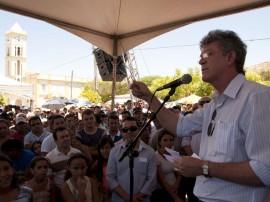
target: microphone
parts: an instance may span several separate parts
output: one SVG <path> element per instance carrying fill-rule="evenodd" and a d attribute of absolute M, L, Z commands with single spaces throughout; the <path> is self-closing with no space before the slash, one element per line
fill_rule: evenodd
<path fill-rule="evenodd" d="M 182 84 L 188 84 L 192 81 L 192 77 L 188 74 L 184 74 L 182 77 L 171 82 L 162 86 L 163 87 L 159 87 L 156 91 L 160 91 L 164 89 L 176 87 L 181 85 Z"/>

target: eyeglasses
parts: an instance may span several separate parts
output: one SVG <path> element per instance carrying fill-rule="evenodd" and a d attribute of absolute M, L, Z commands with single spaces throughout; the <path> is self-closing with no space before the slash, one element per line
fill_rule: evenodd
<path fill-rule="evenodd" d="M 201 101 L 200 100 L 199 105 L 203 105 L 202 106 L 206 103 L 209 103 L 211 101 Z"/>
<path fill-rule="evenodd" d="M 139 128 L 136 126 L 129 126 L 131 127 L 126 127 L 122 128 L 123 133 L 127 133 L 128 131 L 133 132 L 134 132 Z"/>
<path fill-rule="evenodd" d="M 200 63 L 200 61 L 201 59 L 206 60 L 212 55 L 213 55 L 213 51 L 209 49 L 201 53 L 199 58 L 198 61 L 199 65 Z"/>
<path fill-rule="evenodd" d="M 202 52 L 200 56 L 201 59 L 208 59 L 210 55 L 211 56 L 213 53 L 213 51 L 211 50 L 207 50 L 203 52 Z"/>
<path fill-rule="evenodd" d="M 216 109 L 215 109 L 212 115 L 211 121 L 208 127 L 208 135 L 209 137 L 212 136 L 213 133 L 215 128 L 215 122 L 214 122 L 216 115 L 217 114 Z"/>

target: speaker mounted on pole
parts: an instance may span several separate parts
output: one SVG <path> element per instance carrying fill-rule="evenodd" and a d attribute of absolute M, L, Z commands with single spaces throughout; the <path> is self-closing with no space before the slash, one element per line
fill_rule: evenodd
<path fill-rule="evenodd" d="M 113 66 L 112 61 L 113 63 L 113 57 L 102 50 L 98 48 L 95 48 L 93 52 L 95 56 L 95 58 L 99 71 L 100 76 L 103 81 L 113 81 Z M 120 82 L 127 77 L 127 73 L 125 64 L 121 55 L 117 57 L 116 77 L 116 81 L 119 82 Z"/>

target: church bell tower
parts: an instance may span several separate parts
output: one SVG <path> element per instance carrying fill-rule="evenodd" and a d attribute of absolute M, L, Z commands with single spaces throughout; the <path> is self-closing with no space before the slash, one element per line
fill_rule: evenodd
<path fill-rule="evenodd" d="M 27 61 L 27 33 L 24 31 L 22 29 L 18 23 L 15 23 L 9 31 L 7 31 L 5 35 L 6 39 L 6 45 L 5 66 L 5 76 L 14 80 L 21 82 L 26 73 Z"/>

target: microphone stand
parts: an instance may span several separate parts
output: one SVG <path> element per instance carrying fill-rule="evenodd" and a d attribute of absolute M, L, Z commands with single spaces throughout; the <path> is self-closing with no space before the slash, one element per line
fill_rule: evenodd
<path fill-rule="evenodd" d="M 133 172 L 134 162 L 134 158 L 139 156 L 139 155 L 138 151 L 134 151 L 134 149 L 139 138 L 143 132 L 150 124 L 156 117 L 156 116 L 160 110 L 169 99 L 175 93 L 176 87 L 172 87 L 169 92 L 157 110 L 150 118 L 139 132 L 135 138 L 129 143 L 126 150 L 122 155 L 119 160 L 120 163 L 127 155 L 129 158 L 130 177 L 130 202 L 132 202 L 133 196 Z"/>

